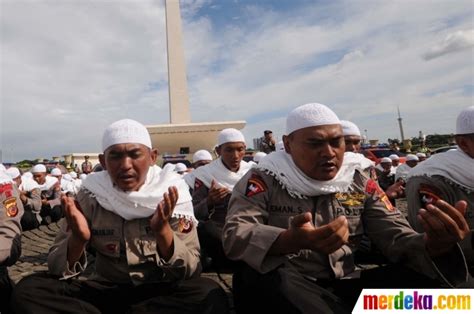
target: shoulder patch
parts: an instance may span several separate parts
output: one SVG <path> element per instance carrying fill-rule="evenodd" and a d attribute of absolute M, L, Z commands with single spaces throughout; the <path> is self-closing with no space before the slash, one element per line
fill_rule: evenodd
<path fill-rule="evenodd" d="M 6 211 L 6 215 L 9 217 L 13 217 L 17 216 L 18 213 L 17 200 L 15 197 L 11 197 L 3 201 L 3 205 L 4 205 Z"/>
<path fill-rule="evenodd" d="M 422 205 L 422 206 L 426 206 L 430 204 L 434 205 L 437 201 L 441 199 L 440 195 L 440 191 L 436 188 L 427 184 L 420 184 L 419 193 L 420 201 Z"/>
<path fill-rule="evenodd" d="M 252 174 L 247 183 L 247 185 L 245 194 L 247 197 L 251 197 L 258 194 L 266 191 L 267 187 L 265 183 L 261 177 L 257 174 L 253 173 L 255 174 Z"/>
<path fill-rule="evenodd" d="M 365 192 L 369 194 L 373 194 L 377 191 L 378 185 L 373 179 L 369 179 L 366 184 L 365 191 Z"/>
<path fill-rule="evenodd" d="M 380 196 L 380 199 L 384 204 L 387 210 L 391 212 L 394 211 L 395 211 L 396 208 L 393 205 L 388 197 L 384 192 L 383 195 Z"/>
<path fill-rule="evenodd" d="M 193 224 L 192 220 L 184 217 L 180 217 L 182 218 L 179 218 L 178 227 L 179 232 L 183 233 L 187 233 L 191 232 L 192 228 L 193 228 Z"/>
<path fill-rule="evenodd" d="M 1 184 L 0 187 L 0 195 L 3 194 L 5 195 L 5 198 L 9 198 L 13 196 L 13 184 L 11 183 L 7 183 L 5 184 Z"/>
<path fill-rule="evenodd" d="M 196 178 L 195 179 L 194 186 L 194 190 L 196 190 L 203 186 L 203 182 L 200 180 Z"/>

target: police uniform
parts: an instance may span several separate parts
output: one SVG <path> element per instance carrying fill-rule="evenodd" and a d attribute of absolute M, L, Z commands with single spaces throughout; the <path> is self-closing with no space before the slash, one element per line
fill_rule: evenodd
<path fill-rule="evenodd" d="M 88 245 L 95 253 L 95 273 L 86 281 L 75 280 L 65 280 L 79 275 L 88 266 L 85 252 L 75 265 L 68 265 L 67 258 L 68 241 L 71 234 L 65 219 L 61 222 L 61 229 L 55 240 L 48 257 L 49 272 L 56 277 L 33 277 L 22 280 L 15 291 L 15 302 L 17 312 L 61 312 L 73 308 L 79 312 L 82 307 L 91 308 L 91 312 L 138 310 L 167 312 L 176 309 L 185 313 L 193 309 L 198 312 L 206 306 L 203 302 L 208 302 L 208 296 L 212 294 L 216 296 L 216 308 L 223 312 L 227 311 L 227 303 L 219 303 L 222 298 L 226 301 L 225 294 L 218 284 L 207 278 L 200 278 L 199 245 L 195 224 L 186 218 L 172 218 L 170 222 L 174 233 L 174 251 L 172 257 L 167 261 L 162 258 L 157 250 L 156 238 L 149 224 L 149 218 L 126 220 L 112 212 L 104 209 L 86 189 L 82 189 L 75 198 L 88 222 L 91 235 Z M 55 302 L 47 302 L 43 304 L 25 303 L 30 297 L 43 297 L 43 293 L 58 295 Z"/>
<path fill-rule="evenodd" d="M 465 215 L 466 220 L 471 230 L 471 235 L 465 238 L 461 243 L 471 274 L 474 274 L 474 241 L 473 237 L 474 223 L 474 191 L 468 189 L 460 186 L 447 178 L 439 175 L 432 176 L 415 176 L 409 178 L 406 187 L 405 192 L 407 196 L 408 206 L 408 219 L 413 228 L 421 232 L 423 231 L 421 224 L 417 221 L 417 216 L 419 209 L 431 203 L 435 203 L 437 199 L 441 199 L 452 205 L 461 200 L 467 201 L 467 207 Z"/>
<path fill-rule="evenodd" d="M 2 181 L 1 174 L 0 175 L 0 313 L 7 313 L 11 294 L 12 284 L 8 276 L 7 266 L 13 265 L 17 260 L 21 254 L 21 226 L 20 221 L 23 214 L 23 207 L 19 197 L 19 192 L 15 184 L 11 182 Z"/>
<path fill-rule="evenodd" d="M 22 201 L 24 208 L 24 214 L 21 221 L 22 229 L 25 231 L 37 228 L 41 222 L 41 218 L 40 213 L 42 205 L 41 198 L 41 192 L 39 188 L 35 188 L 30 191 L 25 191 L 26 200 L 24 202 Z"/>
<path fill-rule="evenodd" d="M 360 275 L 355 269 L 353 255 L 363 234 L 367 234 L 373 242 L 392 263 L 399 262 L 432 278 L 445 278 L 447 286 L 466 282 L 467 270 L 459 248 L 452 249 L 457 253 L 442 258 L 449 258 L 449 270 L 443 263 L 434 263 L 426 253 L 423 234 L 419 234 L 413 230 L 403 216 L 390 202 L 382 190 L 369 175 L 356 171 L 348 193 L 327 194 L 315 197 L 293 198 L 273 176 L 255 168 L 250 170 L 234 188 L 224 229 L 223 240 L 224 250 L 229 258 L 243 261 L 260 274 L 277 274 L 277 278 L 270 279 L 270 284 L 259 291 L 274 286 L 281 295 L 301 312 L 339 312 L 347 309 L 336 296 L 321 287 L 330 282 L 341 282 L 340 278 L 356 278 Z M 268 255 L 269 250 L 281 233 L 288 228 L 291 217 L 308 211 L 312 212 L 315 226 L 325 225 L 342 215 L 346 216 L 349 226 L 350 235 L 348 243 L 329 255 L 310 250 L 301 250 L 297 253 L 280 256 Z M 258 280 L 266 278 L 257 276 Z M 404 279 L 407 284 L 410 279 Z"/>

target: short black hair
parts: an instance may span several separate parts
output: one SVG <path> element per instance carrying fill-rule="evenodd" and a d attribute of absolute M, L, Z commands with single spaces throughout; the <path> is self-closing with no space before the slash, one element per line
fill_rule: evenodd
<path fill-rule="evenodd" d="M 270 130 L 266 130 L 265 129 L 264 134 L 270 134 L 273 132 Z"/>

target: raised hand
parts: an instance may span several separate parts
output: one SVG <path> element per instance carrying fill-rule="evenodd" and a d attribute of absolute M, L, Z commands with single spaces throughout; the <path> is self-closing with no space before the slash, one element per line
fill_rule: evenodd
<path fill-rule="evenodd" d="M 150 225 L 151 229 L 158 233 L 159 233 L 168 225 L 177 202 L 179 196 L 178 191 L 176 187 L 173 186 L 168 188 L 168 192 L 163 194 L 163 200 L 158 204 L 157 208 L 150 221 Z"/>
<path fill-rule="evenodd" d="M 418 218 L 425 231 L 425 244 L 429 254 L 432 256 L 438 256 L 450 251 L 456 243 L 464 239 L 470 232 L 469 227 L 464 217 L 467 206 L 466 201 L 458 201 L 453 208 L 453 206 L 442 200 L 438 200 L 434 205 L 430 204 L 426 206 L 426 209 L 421 208 L 418 215 Z"/>
<path fill-rule="evenodd" d="M 312 223 L 312 214 L 309 212 L 294 216 L 288 229 L 282 233 L 272 247 L 271 252 L 274 254 L 285 254 L 298 251 L 302 249 L 309 249 L 326 254 L 332 253 L 340 248 L 349 241 L 349 229 L 347 220 L 345 216 L 341 216 L 326 225 L 319 227 L 315 227 Z"/>
<path fill-rule="evenodd" d="M 78 203 L 72 198 L 65 195 L 64 194 L 61 198 L 62 207 L 64 212 L 68 227 L 68 230 L 71 230 L 71 235 L 68 241 L 68 249 L 67 256 L 69 265 L 73 266 L 75 262 L 79 260 L 83 253 L 86 243 L 90 240 L 91 234 L 87 221 L 80 208 Z"/>
<path fill-rule="evenodd" d="M 210 189 L 209 190 L 207 201 L 208 206 L 212 206 L 223 203 L 226 197 L 230 192 L 230 190 L 225 187 L 219 187 L 216 181 L 212 180 Z"/>

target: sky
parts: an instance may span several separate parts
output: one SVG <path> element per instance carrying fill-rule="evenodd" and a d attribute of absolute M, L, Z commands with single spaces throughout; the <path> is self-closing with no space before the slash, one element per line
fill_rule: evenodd
<path fill-rule="evenodd" d="M 286 114 L 298 106 L 313 102 L 323 103 L 333 109 L 340 118 L 353 121 L 368 138 L 386 142 L 388 138 L 400 138 L 397 117 L 397 106 L 401 110 L 406 138 L 417 136 L 420 129 L 425 135 L 454 133 L 456 116 L 464 108 L 474 104 L 474 9 L 471 1 L 429 0 L 367 1 L 253 0 L 181 0 L 181 13 L 192 122 L 209 122 L 244 119 L 247 123 L 243 131 L 249 147 L 253 146 L 252 139 L 263 135 L 263 130 L 271 129 L 278 140 L 284 135 Z M 146 125 L 169 123 L 164 0 L 0 0 L 0 144 L 4 162 L 58 156 L 76 152 L 99 152 L 102 133 L 107 125 L 122 118 L 134 119 Z"/>

